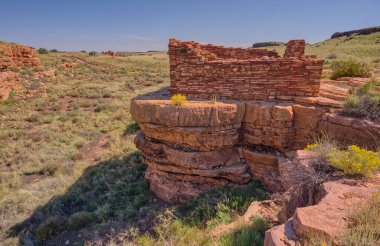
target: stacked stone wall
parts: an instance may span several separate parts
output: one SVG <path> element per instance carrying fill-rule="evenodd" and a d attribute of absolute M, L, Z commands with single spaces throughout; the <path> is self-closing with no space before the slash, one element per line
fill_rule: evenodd
<path fill-rule="evenodd" d="M 323 62 L 313 56 L 304 56 L 305 45 L 303 40 L 294 40 L 289 42 L 286 50 L 285 57 L 279 57 L 277 52 L 258 49 L 244 49 L 224 48 L 223 46 L 201 45 L 195 42 L 183 42 L 171 39 L 169 45 L 171 90 L 172 94 L 182 93 L 191 98 L 200 98 L 204 99 L 213 97 L 225 99 L 248 100 L 291 100 L 298 96 L 318 96 Z"/>

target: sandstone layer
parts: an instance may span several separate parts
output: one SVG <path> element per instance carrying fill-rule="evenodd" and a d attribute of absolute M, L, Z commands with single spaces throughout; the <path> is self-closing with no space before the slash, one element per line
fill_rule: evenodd
<path fill-rule="evenodd" d="M 343 141 L 347 144 L 355 144 L 368 148 L 373 148 L 376 140 L 380 138 L 379 125 L 372 123 L 341 116 L 335 113 L 329 113 L 331 107 L 319 105 L 318 103 L 300 103 L 292 101 L 243 101 L 225 100 L 214 103 L 207 101 L 189 101 L 183 105 L 176 106 L 171 103 L 170 94 L 166 88 L 157 92 L 139 96 L 131 100 L 131 113 L 134 120 L 139 123 L 141 130 L 135 141 L 137 147 L 141 150 L 144 161 L 148 166 L 146 177 L 150 182 L 151 190 L 161 198 L 168 202 L 179 203 L 187 201 L 204 191 L 220 187 L 237 185 L 247 183 L 252 179 L 260 179 L 271 191 L 284 191 L 289 188 L 285 182 L 279 182 L 285 177 L 282 172 L 283 166 L 287 159 L 286 152 L 304 148 L 307 144 L 313 142 L 320 132 L 326 132 L 332 137 Z"/>

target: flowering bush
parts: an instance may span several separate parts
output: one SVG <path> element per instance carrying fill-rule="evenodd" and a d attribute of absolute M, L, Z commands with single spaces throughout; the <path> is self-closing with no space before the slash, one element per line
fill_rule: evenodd
<path fill-rule="evenodd" d="M 317 154 L 318 158 L 320 154 L 325 155 L 325 160 L 329 162 L 329 164 L 335 168 L 342 170 L 344 174 L 353 175 L 360 175 L 366 177 L 372 176 L 373 172 L 380 169 L 380 162 L 379 153 L 362 149 L 356 145 L 352 145 L 347 148 L 347 150 L 340 150 L 335 146 L 322 146 L 319 144 L 310 144 L 304 149 L 307 150 L 312 151 Z"/>
<path fill-rule="evenodd" d="M 329 158 L 332 166 L 342 170 L 345 174 L 354 175 L 358 174 L 366 177 L 370 177 L 373 172 L 380 169 L 380 161 L 378 153 L 362 149 L 355 145 L 351 145 L 345 150 L 337 151 L 329 154 Z"/>
<path fill-rule="evenodd" d="M 183 105 L 183 104 L 187 102 L 187 96 L 182 94 L 176 94 L 172 96 L 171 99 L 172 103 L 177 106 Z"/>

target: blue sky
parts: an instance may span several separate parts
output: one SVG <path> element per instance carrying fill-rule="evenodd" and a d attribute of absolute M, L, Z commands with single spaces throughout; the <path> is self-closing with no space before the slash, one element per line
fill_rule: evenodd
<path fill-rule="evenodd" d="M 10 41 L 29 45 L 37 48 L 43 47 L 69 51 L 90 50 L 142 51 L 151 50 L 166 50 L 169 37 L 175 37 L 181 40 L 190 40 L 223 45 L 249 47 L 253 42 L 268 41 L 284 41 L 302 38 L 311 43 L 328 39 L 333 32 L 380 25 L 380 0 L 253 0 L 249 1 L 241 0 L 192 0 L 188 1 L 174 0 L 86 0 L 0 0 L 0 40 Z"/>

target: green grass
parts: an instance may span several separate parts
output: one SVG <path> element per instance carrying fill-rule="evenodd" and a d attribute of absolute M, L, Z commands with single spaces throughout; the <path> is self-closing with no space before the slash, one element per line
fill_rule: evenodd
<path fill-rule="evenodd" d="M 244 186 L 232 188 L 224 188 L 204 193 L 192 201 L 182 205 L 177 206 L 160 214 L 157 218 L 154 230 L 154 234 L 145 234 L 132 239 L 139 245 L 213 245 L 217 240 L 210 235 L 212 229 L 221 224 L 229 224 L 235 220 L 236 215 L 243 215 L 250 204 L 254 201 L 266 199 L 268 195 L 259 182 L 253 182 Z M 255 218 L 251 224 L 244 225 L 244 227 L 223 236 L 220 240 L 220 245 L 263 245 L 264 232 L 269 228 L 269 223 L 261 218 Z"/>
<path fill-rule="evenodd" d="M 380 201 L 378 193 L 374 193 L 372 199 L 365 203 L 358 206 L 354 209 L 348 229 L 342 240 L 346 245 L 359 245 L 368 246 L 377 245 L 380 241 L 380 225 L 379 221 L 380 215 Z"/>
<path fill-rule="evenodd" d="M 271 227 L 270 223 L 264 219 L 259 217 L 254 217 L 251 225 L 246 225 L 239 228 L 228 234 L 221 237 L 219 241 L 218 245 L 223 246 L 257 246 L 264 245 L 264 241 L 265 231 Z"/>
<path fill-rule="evenodd" d="M 159 241 L 157 224 L 169 208 L 173 211 L 173 224 L 166 224 L 172 237 L 182 241 L 184 245 L 198 235 L 199 242 L 210 242 L 209 231 L 219 223 L 228 223 L 234 220 L 234 214 L 242 214 L 252 201 L 267 198 L 267 194 L 258 183 L 232 189 L 221 189 L 207 193 L 190 203 L 182 206 L 169 207 L 156 199 L 150 192 L 148 183 L 143 177 L 146 167 L 141 161 L 132 139 L 140 127 L 132 121 L 129 111 L 130 98 L 138 94 L 153 91 L 168 85 L 169 78 L 167 54 L 159 52 L 144 53 L 130 53 L 124 57 L 95 56 L 91 57 L 82 53 L 52 53 L 41 55 L 41 68 L 25 68 L 18 71 L 22 76 L 24 88 L 46 87 L 47 97 L 42 97 L 37 94 L 27 98 L 22 91 L 12 96 L 12 100 L 0 105 L 1 126 L 0 139 L 0 172 L 0 212 L 3 218 L 0 222 L 0 242 L 8 245 L 33 243 L 38 245 L 43 241 L 59 240 L 63 232 L 68 236 L 73 234 L 79 243 L 110 238 L 120 238 L 123 234 L 112 235 L 112 229 L 115 225 L 121 231 L 129 231 L 135 228 L 143 229 L 145 224 L 150 224 L 154 234 L 142 234 L 138 232 L 133 242 L 148 240 Z M 34 73 L 51 68 L 57 68 L 57 76 L 48 80 L 34 80 L 30 78 Z M 59 67 L 62 62 L 77 62 L 78 66 L 66 70 Z M 88 237 L 77 239 L 76 232 L 84 228 L 89 232 Z M 85 150 L 93 145 L 97 152 L 87 154 Z M 96 145 L 106 138 L 106 144 Z M 124 241 L 129 242 L 132 238 L 128 236 Z M 147 221 L 141 224 L 141 220 Z"/>
<path fill-rule="evenodd" d="M 79 212 L 93 212 L 96 219 L 92 224 L 105 223 L 110 220 L 131 220 L 150 198 L 146 182 L 142 176 L 145 166 L 134 167 L 130 160 L 126 161 L 125 156 L 133 156 L 136 149 L 132 141 L 137 128 L 133 125 L 129 111 L 130 99 L 137 94 L 156 90 L 161 87 L 168 85 L 169 79 L 167 54 L 159 53 L 152 56 L 131 56 L 113 58 L 105 56 L 90 57 L 86 54 L 78 53 L 50 53 L 39 56 L 42 64 L 40 68 L 25 68 L 18 71 L 23 79 L 21 84 L 26 88 L 44 85 L 48 94 L 45 98 L 37 94 L 28 97 L 21 91 L 12 94 L 10 100 L 0 104 L 1 127 L 0 132 L 0 193 L 0 244 L 8 237 L 7 232 L 16 225 L 23 222 L 31 225 L 32 230 L 26 235 L 17 234 L 8 241 L 14 241 L 18 238 L 36 238 L 35 229 L 49 217 L 62 216 L 69 221 L 72 215 Z M 95 194 L 86 194 L 81 188 L 84 182 L 82 178 L 88 170 L 95 166 L 97 171 L 109 176 L 96 177 L 91 187 L 108 186 L 109 190 L 100 190 Z M 57 68 L 57 77 L 43 80 L 34 81 L 30 78 L 36 71 L 45 70 L 50 68 Z M 87 143 L 97 142 L 104 138 L 108 141 L 101 146 L 95 146 L 96 152 L 89 153 L 90 161 L 81 148 Z M 65 70 L 59 67 L 62 62 L 75 62 L 79 64 L 74 68 Z M 39 212 L 43 207 L 47 208 L 53 204 L 54 208 L 43 216 Z M 93 207 L 81 207 L 77 204 L 85 198 L 87 205 Z M 71 206 L 69 210 L 60 207 L 64 200 Z M 132 126 L 128 134 L 124 134 L 128 126 Z M 106 166 L 116 171 L 103 170 Z M 84 59 L 86 63 L 80 62 L 76 57 Z M 33 213 L 33 222 L 28 220 Z"/>

